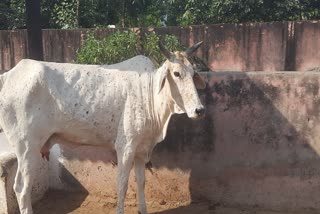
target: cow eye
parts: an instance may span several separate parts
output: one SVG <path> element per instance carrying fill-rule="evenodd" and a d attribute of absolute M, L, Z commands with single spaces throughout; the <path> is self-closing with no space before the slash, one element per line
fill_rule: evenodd
<path fill-rule="evenodd" d="M 180 77 L 180 73 L 178 72 L 174 72 L 174 74 L 176 77 Z"/>

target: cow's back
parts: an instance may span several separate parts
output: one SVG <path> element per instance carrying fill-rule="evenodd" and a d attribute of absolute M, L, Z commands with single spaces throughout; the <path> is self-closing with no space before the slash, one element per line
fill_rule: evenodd
<path fill-rule="evenodd" d="M 123 114 L 129 91 L 131 93 L 136 90 L 141 72 L 124 70 L 131 65 L 134 69 L 141 68 L 145 65 L 134 64 L 135 60 L 126 61 L 126 64 L 122 64 L 107 66 L 68 64 L 66 63 L 53 63 L 41 62 L 30 60 L 23 60 L 13 69 L 8 74 L 8 78 L 3 87 L 0 93 L 4 95 L 2 101 L 8 106 L 12 107 L 10 111 L 20 111 L 19 117 L 28 117 L 21 120 L 27 120 L 36 114 L 40 114 L 48 120 L 48 123 L 53 124 L 52 132 L 57 133 L 68 140 L 75 141 L 86 144 L 109 142 L 114 142 L 118 126 Z M 153 69 L 153 65 L 145 64 L 146 71 Z M 43 126 L 47 129 L 50 127 Z"/>

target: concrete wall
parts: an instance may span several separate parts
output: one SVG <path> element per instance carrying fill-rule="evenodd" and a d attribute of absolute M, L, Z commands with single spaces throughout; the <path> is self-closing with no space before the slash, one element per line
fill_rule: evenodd
<path fill-rule="evenodd" d="M 154 31 L 160 34 L 172 34 L 177 36 L 183 45 L 189 46 L 201 40 L 205 43 L 198 52 L 198 56 L 204 60 L 213 71 L 269 71 L 298 70 L 302 71 L 311 69 L 315 67 L 320 67 L 319 59 L 320 57 L 320 21 L 306 21 L 304 22 L 283 22 L 261 23 L 228 24 L 181 27 L 149 28 L 133 29 L 140 31 L 142 37 L 146 31 Z M 75 60 L 77 51 L 81 46 L 89 29 L 63 30 L 51 30 L 43 30 L 43 35 L 44 57 L 45 61 L 66 62 L 71 62 Z M 28 57 L 26 41 L 27 34 L 25 30 L 19 30 L 17 31 L 0 31 L 0 70 L 8 70 L 23 58 Z M 98 29 L 94 31 L 98 36 L 102 37 L 115 31 L 115 29 Z M 127 29 L 116 29 L 119 30 L 129 30 Z"/>
<path fill-rule="evenodd" d="M 208 88 L 200 92 L 202 101 L 207 106 L 207 115 L 203 120 L 193 121 L 182 115 L 174 117 L 170 124 L 167 137 L 164 142 L 157 146 L 152 157 L 152 162 L 154 166 L 154 173 L 147 172 L 147 181 L 146 185 L 147 199 L 150 207 L 154 203 L 166 203 L 174 206 L 186 204 L 192 201 L 207 201 L 234 206 L 251 206 L 279 210 L 303 211 L 308 210 L 320 210 L 320 140 L 320 117 L 319 113 L 320 101 L 319 87 L 320 79 L 320 74 L 312 72 L 277 72 L 273 73 L 259 72 L 223 72 L 221 73 L 206 73 Z M 79 147 L 56 149 L 55 156 L 59 157 L 53 169 L 59 174 L 56 178 L 56 187 L 76 189 L 110 198 L 111 203 L 116 201 L 116 168 L 109 164 L 113 157 L 112 152 L 100 148 Z M 135 184 L 133 174 L 130 181 L 127 203 L 136 203 Z"/>
<path fill-rule="evenodd" d="M 20 30 L 8 31 L 0 30 L 0 71 L 8 70 L 18 63 L 21 59 L 26 58 L 27 58 L 27 34 L 26 30 Z"/>

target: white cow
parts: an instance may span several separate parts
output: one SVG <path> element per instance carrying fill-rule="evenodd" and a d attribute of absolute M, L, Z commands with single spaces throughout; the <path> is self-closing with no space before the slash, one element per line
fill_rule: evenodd
<path fill-rule="evenodd" d="M 204 113 L 204 108 L 200 101 L 195 87 L 204 88 L 205 84 L 199 75 L 193 69 L 186 57 L 191 54 L 202 44 L 198 43 L 184 52 L 171 53 L 160 44 L 160 48 L 168 60 L 159 69 L 152 73 L 154 67 L 148 58 L 139 56 L 115 65 L 105 66 L 42 62 L 30 60 L 23 60 L 10 71 L 4 75 L 0 76 L 0 124 L 10 143 L 14 145 L 18 161 L 18 167 L 14 187 L 21 214 L 32 214 L 31 191 L 36 170 L 39 165 L 37 160 L 40 153 L 49 148 L 48 142 L 53 138 L 59 138 L 66 142 L 90 145 L 106 146 L 116 150 L 118 164 L 118 191 L 117 214 L 124 214 L 124 201 L 127 189 L 129 175 L 134 162 L 138 188 L 139 212 L 143 214 L 147 213 L 144 191 L 145 179 L 145 164 L 149 161 L 151 153 L 155 145 L 164 139 L 169 121 L 172 114 L 186 113 L 191 118 L 200 118 Z"/>

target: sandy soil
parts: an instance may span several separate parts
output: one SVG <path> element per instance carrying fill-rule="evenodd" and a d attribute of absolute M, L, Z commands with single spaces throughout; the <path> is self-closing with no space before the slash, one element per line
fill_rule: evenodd
<path fill-rule="evenodd" d="M 116 214 L 114 199 L 108 199 L 106 198 L 76 193 L 68 193 L 60 191 L 51 191 L 39 202 L 34 206 L 35 214 L 110 214 Z M 257 209 L 233 208 L 224 207 L 219 205 L 214 205 L 206 203 L 198 203 L 182 206 L 177 206 L 173 209 L 171 205 L 164 204 L 160 202 L 155 202 L 148 205 L 149 213 L 158 214 L 316 214 L 316 212 L 310 212 L 306 211 L 302 212 L 279 212 L 265 211 Z M 137 214 L 138 210 L 136 206 L 126 206 L 126 214 Z"/>

